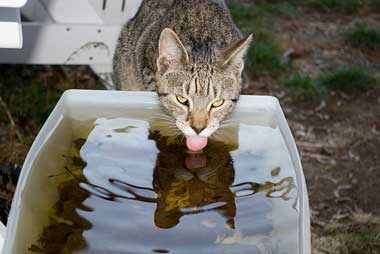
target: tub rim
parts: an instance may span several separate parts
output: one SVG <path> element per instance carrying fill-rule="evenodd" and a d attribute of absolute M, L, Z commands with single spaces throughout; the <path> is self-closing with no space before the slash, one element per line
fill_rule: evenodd
<path fill-rule="evenodd" d="M 0 248 L 3 254 L 11 253 L 14 245 L 21 202 L 22 191 L 28 179 L 28 175 L 33 165 L 33 161 L 38 155 L 44 144 L 52 134 L 64 115 L 68 115 L 75 105 L 86 104 L 88 108 L 92 105 L 98 105 L 100 99 L 104 105 L 113 105 L 116 103 L 120 103 L 126 106 L 147 105 L 158 106 L 159 102 L 158 97 L 155 92 L 131 91 L 84 90 L 76 89 L 71 89 L 64 92 L 51 113 L 43 125 L 29 150 L 23 165 L 19 179 L 13 199 L 10 213 L 8 219 L 8 228 L 4 237 L 5 229 L 0 222 Z M 294 167 L 298 189 L 297 189 L 299 200 L 298 199 L 300 209 L 299 224 L 300 225 L 298 238 L 300 251 L 301 254 L 311 254 L 310 223 L 310 215 L 308 198 L 305 179 L 299 154 L 296 144 L 278 99 L 272 96 L 256 95 L 241 95 L 234 111 L 245 111 L 257 107 L 261 107 L 270 108 L 273 112 L 281 133 L 288 148 Z M 3 246 L 1 246 L 2 236 L 4 240 Z"/>

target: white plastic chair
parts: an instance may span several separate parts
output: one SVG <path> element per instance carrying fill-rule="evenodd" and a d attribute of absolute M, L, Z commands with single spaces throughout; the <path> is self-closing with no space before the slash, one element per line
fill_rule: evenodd
<path fill-rule="evenodd" d="M 119 33 L 123 25 L 136 14 L 142 0 L 28 0 L 26 4 L 20 9 L 24 41 L 22 49 L 0 49 L 0 63 L 49 64 L 86 65 L 90 65 L 95 72 L 105 81 L 105 85 L 110 89 L 114 89 L 110 76 L 112 69 L 112 59 Z M 18 2 L 14 0 L 0 0 L 0 7 L 5 2 Z M 6 39 L 1 32 L 0 38 Z M 11 11 L 8 7 L 7 14 Z M 0 14 L 0 20 L 4 17 Z M 18 11 L 16 7 L 14 11 Z"/>
<path fill-rule="evenodd" d="M 22 44 L 22 31 L 20 17 L 20 13 L 19 8 L 25 4 L 27 0 L 0 0 L 0 48 L 21 48 Z"/>

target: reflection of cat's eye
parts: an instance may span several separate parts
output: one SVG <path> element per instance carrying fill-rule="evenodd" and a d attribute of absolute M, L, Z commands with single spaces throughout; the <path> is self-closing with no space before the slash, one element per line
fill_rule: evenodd
<path fill-rule="evenodd" d="M 212 105 L 212 107 L 219 107 L 223 105 L 224 101 L 223 99 L 219 99 L 215 101 L 214 101 Z"/>
<path fill-rule="evenodd" d="M 178 101 L 179 102 L 184 105 L 188 106 L 189 104 L 189 103 L 188 99 L 180 95 L 177 95 L 176 97 Z"/>

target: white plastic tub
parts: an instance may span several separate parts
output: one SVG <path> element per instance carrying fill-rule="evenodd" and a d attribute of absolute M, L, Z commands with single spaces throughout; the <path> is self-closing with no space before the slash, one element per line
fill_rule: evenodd
<path fill-rule="evenodd" d="M 33 197 L 43 195 L 47 203 L 55 198 L 54 193 L 49 192 L 49 186 L 42 186 L 38 176 L 38 166 L 36 170 L 35 164 L 43 160 L 48 164 L 49 148 L 55 141 L 54 147 L 59 152 L 63 152 L 69 141 L 64 135 L 58 140 L 51 140 L 52 134 L 62 131 L 65 126 L 62 120 L 69 118 L 84 121 L 105 117 L 115 118 L 123 116 L 127 111 L 129 116 L 139 118 L 140 114 L 159 110 L 159 101 L 154 93 L 143 92 L 100 91 L 78 90 L 69 90 L 64 93 L 35 140 L 25 160 L 14 197 L 4 240 L 4 229 L 0 224 L 0 248 L 3 254 L 23 253 L 31 243 L 25 243 L 25 232 L 34 235 L 39 234 L 33 226 L 36 222 L 29 218 L 33 218 L 40 223 L 46 223 L 47 218 L 38 217 L 39 212 L 33 206 Z M 310 254 L 310 226 L 308 198 L 305 181 L 298 152 L 293 138 L 277 98 L 266 96 L 241 96 L 232 118 L 240 122 L 250 124 L 253 118 L 256 125 L 275 126 L 279 129 L 289 153 L 290 158 L 294 171 L 297 191 L 298 235 L 299 254 Z M 41 153 L 45 154 L 44 158 L 38 157 Z M 247 114 L 254 116 L 248 119 Z"/>

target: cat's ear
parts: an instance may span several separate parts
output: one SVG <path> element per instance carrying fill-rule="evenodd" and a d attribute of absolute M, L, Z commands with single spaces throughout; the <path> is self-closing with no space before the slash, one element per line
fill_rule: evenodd
<path fill-rule="evenodd" d="M 252 34 L 246 38 L 241 40 L 231 47 L 226 50 L 225 49 L 222 53 L 222 66 L 223 68 L 227 68 L 231 71 L 236 75 L 240 76 L 244 68 L 244 58 L 250 45 L 252 41 Z"/>
<path fill-rule="evenodd" d="M 165 28 L 161 33 L 159 41 L 159 56 L 157 60 L 157 65 L 159 73 L 164 73 L 168 68 L 173 67 L 180 67 L 181 65 L 185 65 L 189 63 L 189 57 L 187 52 L 185 48 L 175 32 L 169 28 Z"/>

